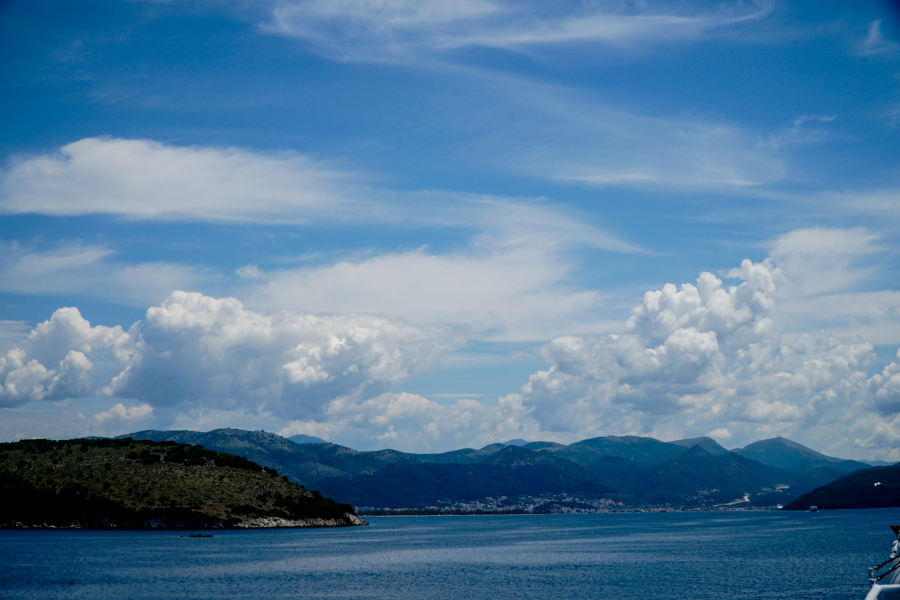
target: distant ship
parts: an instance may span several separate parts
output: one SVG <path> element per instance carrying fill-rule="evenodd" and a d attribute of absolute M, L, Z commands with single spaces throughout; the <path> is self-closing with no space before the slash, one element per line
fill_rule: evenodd
<path fill-rule="evenodd" d="M 898 539 L 893 541 L 889 558 L 880 564 L 868 569 L 869 579 L 871 588 L 864 600 L 900 600 L 900 525 L 890 525 L 892 530 Z M 884 568 L 888 569 L 878 575 L 878 571 Z"/>
<path fill-rule="evenodd" d="M 815 505 L 813 505 L 809 507 L 809 512 L 818 512 L 819 508 Z M 896 599 L 899 600 L 900 600 L 900 598 Z"/>

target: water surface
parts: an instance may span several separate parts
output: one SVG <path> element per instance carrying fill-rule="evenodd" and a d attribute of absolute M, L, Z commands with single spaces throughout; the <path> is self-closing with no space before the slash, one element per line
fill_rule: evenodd
<path fill-rule="evenodd" d="M 627 600 L 778 599 L 862 599 L 867 591 L 866 568 L 884 559 L 893 537 L 887 524 L 900 522 L 900 509 L 807 513 L 749 512 L 473 517 L 371 517 L 369 527 L 299 530 L 212 531 L 214 538 L 182 538 L 178 531 L 80 531 L 0 530 L 0 599 L 214 599 L 287 598 L 480 599 L 490 600 L 607 598 Z"/>

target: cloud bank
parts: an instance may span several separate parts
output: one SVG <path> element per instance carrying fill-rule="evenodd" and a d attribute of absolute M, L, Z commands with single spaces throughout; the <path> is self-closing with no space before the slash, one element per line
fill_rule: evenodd
<path fill-rule="evenodd" d="M 281 419 L 321 416 L 324 402 L 336 398 L 369 397 L 383 392 L 419 372 L 434 367 L 442 354 L 458 347 L 463 342 L 447 329 L 415 327 L 400 321 L 370 316 L 329 317 L 283 312 L 268 316 L 245 308 L 234 298 L 216 299 L 196 293 L 175 292 L 159 306 L 148 309 L 145 320 L 126 331 L 119 327 L 91 326 L 75 308 L 60 309 L 28 335 L 28 348 L 16 347 L 0 360 L 0 403 L 7 408 L 27 403 L 101 394 L 128 399 L 172 414 L 197 408 L 277 414 Z M 110 412 L 98 421 L 131 416 L 127 409 Z"/>
<path fill-rule="evenodd" d="M 781 434 L 845 456 L 897 458 L 894 444 L 900 437 L 900 357 L 870 377 L 867 373 L 874 359 L 873 344 L 820 332 L 783 336 L 775 329 L 777 286 L 791 282 L 772 261 L 745 261 L 722 278 L 703 272 L 693 284 L 670 285 L 646 293 L 618 334 L 560 336 L 536 350 L 549 366 L 532 374 L 519 391 L 492 401 L 472 398 L 432 399 L 393 388 L 438 364 L 441 357 L 465 344 L 463 336 L 444 328 L 413 325 L 400 320 L 366 315 L 326 316 L 292 312 L 265 313 L 247 308 L 238 300 L 177 291 L 130 329 L 89 325 L 75 308 L 60 309 L 28 334 L 28 342 L 9 351 L 0 361 L 0 402 L 6 407 L 89 396 L 120 399 L 91 419 L 94 426 L 122 431 L 139 423 L 157 425 L 260 423 L 283 433 L 309 433 L 361 448 L 384 447 L 429 451 L 481 445 L 514 437 L 565 441 L 612 434 L 652 435 L 665 439 L 709 435 L 738 444 Z"/>

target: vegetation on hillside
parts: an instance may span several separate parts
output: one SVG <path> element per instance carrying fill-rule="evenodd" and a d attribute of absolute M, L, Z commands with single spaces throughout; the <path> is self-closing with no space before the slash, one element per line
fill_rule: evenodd
<path fill-rule="evenodd" d="M 785 510 L 807 510 L 812 504 L 821 509 L 887 508 L 900 506 L 900 466 L 879 467 L 848 475 L 803 495 L 785 506 Z"/>
<path fill-rule="evenodd" d="M 288 520 L 313 519 L 348 521 L 346 513 L 355 514 L 351 506 L 337 503 L 290 481 L 273 469 L 263 467 L 243 457 L 179 443 L 124 439 L 29 440 L 0 444 L 0 526 L 113 527 L 217 527 L 236 526 L 249 519 L 272 517 Z"/>

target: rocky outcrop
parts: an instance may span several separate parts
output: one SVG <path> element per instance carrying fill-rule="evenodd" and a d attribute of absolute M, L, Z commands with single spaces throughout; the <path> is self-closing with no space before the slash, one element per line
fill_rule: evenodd
<path fill-rule="evenodd" d="M 323 527 L 362 526 L 369 524 L 352 513 L 345 513 L 343 519 L 326 519 L 316 518 L 293 520 L 274 517 L 265 517 L 244 520 L 234 526 L 238 528 L 290 528 Z"/>

